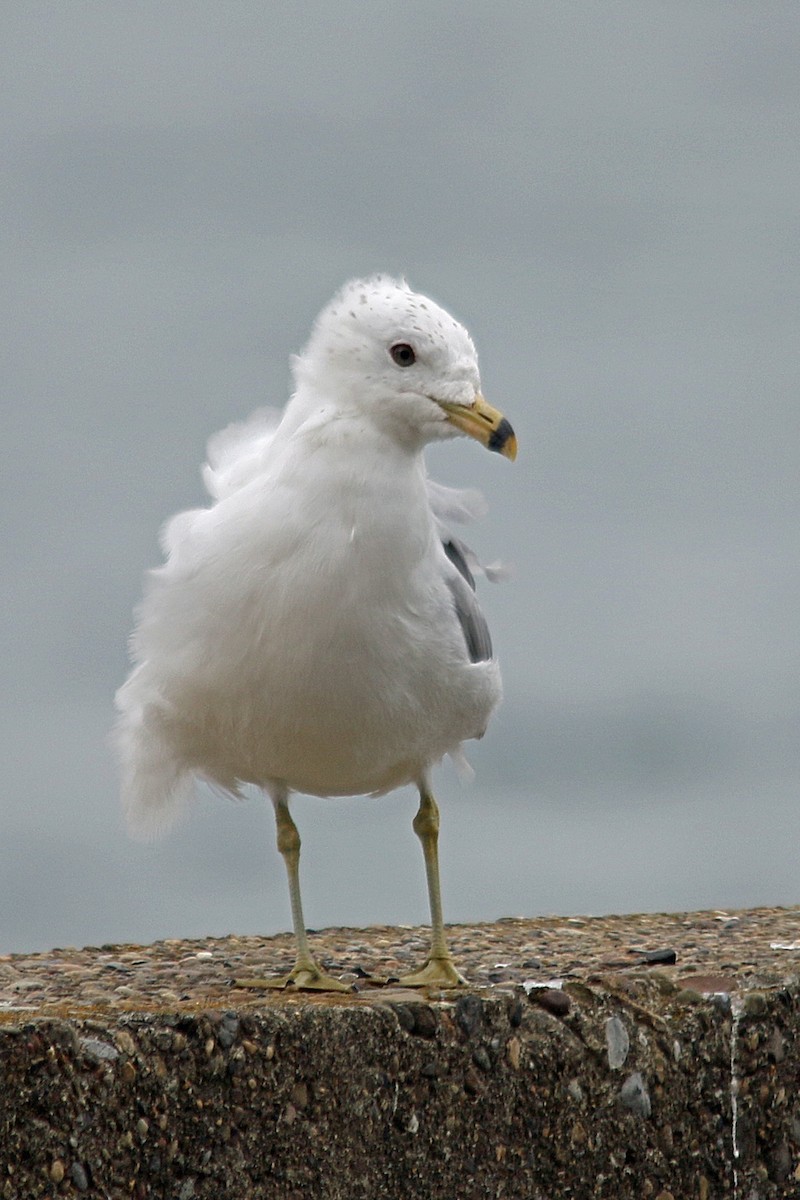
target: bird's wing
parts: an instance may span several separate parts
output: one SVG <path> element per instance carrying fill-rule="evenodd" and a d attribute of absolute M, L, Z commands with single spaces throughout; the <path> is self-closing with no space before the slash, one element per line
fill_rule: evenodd
<path fill-rule="evenodd" d="M 260 408 L 253 413 L 244 421 L 231 424 L 211 437 L 208 443 L 207 452 L 208 461 L 203 468 L 203 480 L 210 495 L 217 500 L 225 498 L 244 486 L 260 472 L 263 467 L 276 431 L 283 415 L 281 411 L 273 408 Z"/>
<path fill-rule="evenodd" d="M 470 661 L 476 663 L 490 660 L 492 656 L 492 645 L 488 624 L 478 604 L 475 594 L 475 582 L 465 554 L 472 554 L 460 540 L 450 536 L 441 542 L 446 557 L 455 570 L 447 572 L 447 583 L 453 598 L 455 612 L 463 633 Z"/>
<path fill-rule="evenodd" d="M 463 524 L 485 517 L 488 507 L 483 494 L 476 489 L 456 489 L 448 487 L 428 478 L 426 484 L 428 499 L 443 546 L 452 540 L 449 528 L 451 522 Z M 467 544 L 456 538 L 462 565 L 455 564 L 474 590 L 474 575 L 481 575 L 493 582 L 505 581 L 512 573 L 512 568 L 507 564 L 500 562 L 485 565 Z"/>
<path fill-rule="evenodd" d="M 471 663 L 476 663 L 491 660 L 493 653 L 489 628 L 475 595 L 475 574 L 481 574 L 492 580 L 501 579 L 508 572 L 500 565 L 485 567 L 469 546 L 450 532 L 448 526 L 450 522 L 466 523 L 484 516 L 487 508 L 483 495 L 475 489 L 452 489 L 427 478 L 426 483 L 429 501 L 447 562 L 444 566 L 446 581 L 453 599 L 454 609 L 461 628 Z"/>

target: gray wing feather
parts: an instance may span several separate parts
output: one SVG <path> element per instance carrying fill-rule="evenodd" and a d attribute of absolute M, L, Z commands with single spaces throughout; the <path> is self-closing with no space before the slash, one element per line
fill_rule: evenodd
<path fill-rule="evenodd" d="M 447 582 L 453 597 L 455 612 L 461 626 L 470 660 L 473 664 L 492 659 L 492 645 L 488 625 L 474 594 L 475 582 L 467 562 L 468 548 L 456 538 L 449 537 L 441 542 L 445 554 L 459 574 L 449 576 Z"/>
<path fill-rule="evenodd" d="M 471 553 L 465 543 L 449 534 L 446 538 L 442 538 L 442 546 L 447 557 L 474 592 L 476 587 L 475 580 L 468 562 L 468 557 Z"/>

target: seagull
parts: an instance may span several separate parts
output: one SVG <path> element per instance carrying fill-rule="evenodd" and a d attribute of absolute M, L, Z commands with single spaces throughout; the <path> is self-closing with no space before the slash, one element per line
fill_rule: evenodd
<path fill-rule="evenodd" d="M 439 811 L 431 787 L 431 770 L 446 754 L 458 759 L 463 741 L 481 737 L 501 697 L 501 680 L 487 625 L 475 598 L 476 557 L 447 527 L 475 509 L 475 493 L 446 488 L 428 479 L 423 454 L 426 444 L 464 434 L 513 461 L 517 442 L 510 423 L 483 399 L 475 347 L 465 328 L 436 303 L 385 274 L 347 282 L 319 316 L 304 351 L 293 360 L 295 391 L 282 413 L 264 409 L 212 438 L 203 477 L 213 503 L 173 517 L 162 533 L 165 564 L 150 572 L 131 645 L 132 673 L 117 694 L 116 745 L 121 766 L 123 805 L 131 833 L 148 836 L 163 832 L 180 812 L 197 778 L 234 797 L 248 783 L 266 791 L 274 807 L 278 844 L 287 872 L 296 950 L 295 966 L 287 976 L 248 984 L 328 991 L 351 990 L 323 970 L 312 955 L 303 915 L 299 874 L 300 837 L 289 807 L 292 792 L 318 796 L 377 795 L 413 783 L 420 794 L 413 825 L 424 855 L 431 919 L 431 949 L 421 967 L 399 980 L 406 986 L 454 988 L 465 982 L 448 951 L 443 921 L 438 862 Z"/>

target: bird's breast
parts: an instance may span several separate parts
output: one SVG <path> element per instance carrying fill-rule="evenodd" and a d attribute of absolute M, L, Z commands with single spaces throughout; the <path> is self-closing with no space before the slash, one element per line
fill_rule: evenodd
<path fill-rule="evenodd" d="M 190 581 L 202 603 L 190 606 L 197 633 L 176 686 L 175 708 L 197 714 L 191 733 L 193 752 L 205 756 L 199 767 L 212 778 L 238 778 L 261 784 L 280 778 L 295 789 L 322 794 L 349 794 L 382 790 L 418 777 L 420 771 L 465 739 L 481 735 L 499 695 L 499 677 L 495 663 L 470 664 L 442 569 L 438 538 L 421 479 L 388 477 L 379 489 L 370 474 L 353 470 L 335 476 L 321 471 L 301 489 L 272 484 L 268 505 L 249 495 L 246 508 L 219 513 L 219 535 Z"/>

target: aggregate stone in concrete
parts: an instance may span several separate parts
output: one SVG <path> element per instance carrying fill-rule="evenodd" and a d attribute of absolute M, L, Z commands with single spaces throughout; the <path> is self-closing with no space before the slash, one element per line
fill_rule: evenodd
<path fill-rule="evenodd" d="M 114 1198 L 323 1197 L 327 1200 L 533 1198 L 733 1196 L 732 1096 L 730 1082 L 732 1017 L 713 1004 L 669 1005 L 655 986 L 632 1007 L 597 985 L 575 988 L 568 1013 L 559 1017 L 522 996 L 465 995 L 453 1000 L 345 1001 L 298 997 L 258 1008 L 194 1013 L 151 1013 L 98 1020 L 24 1020 L 1 1027 L 0 1042 L 2 1121 L 0 1128 L 0 1195 L 5 1200 L 84 1194 Z M 759 1018 L 742 1018 L 738 1033 L 753 1060 L 742 1061 L 739 1119 L 742 1147 L 762 1137 L 750 1118 L 755 1075 L 772 1065 L 790 1039 L 789 1021 L 770 1016 L 768 1027 Z M 785 1178 L 793 1163 L 791 1105 L 787 1097 L 777 1143 L 764 1150 L 767 1178 Z M 630 1039 L 623 1071 L 609 1065 L 607 1022 L 623 1022 Z"/>
<path fill-rule="evenodd" d="M 491 925 L 452 927 L 451 941 L 460 965 L 476 984 L 450 993 L 416 993 L 376 982 L 409 968 L 425 950 L 424 929 L 320 930 L 313 938 L 323 960 L 363 990 L 338 997 L 240 990 L 231 980 L 291 966 L 291 938 L 224 938 L 0 956 L 0 1200 L 66 1197 L 205 1200 L 376 1200 L 517 1200 L 780 1200 L 800 1197 L 800 909 L 587 918 L 508 919 Z"/>

